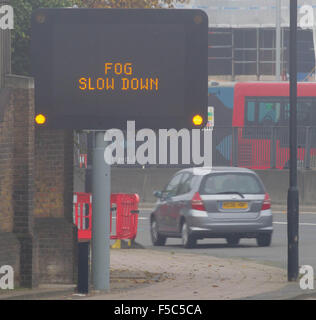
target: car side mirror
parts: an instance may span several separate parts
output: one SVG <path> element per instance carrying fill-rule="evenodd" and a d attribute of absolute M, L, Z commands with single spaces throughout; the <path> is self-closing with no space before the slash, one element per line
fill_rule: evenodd
<path fill-rule="evenodd" d="M 154 191 L 153 195 L 157 198 L 162 198 L 162 192 L 160 191 Z"/>

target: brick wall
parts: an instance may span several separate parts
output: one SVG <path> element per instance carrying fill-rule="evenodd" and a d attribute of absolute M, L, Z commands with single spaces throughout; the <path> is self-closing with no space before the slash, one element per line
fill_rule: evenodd
<path fill-rule="evenodd" d="M 35 232 L 38 238 L 39 248 L 39 276 L 40 282 L 61 283 L 72 283 L 75 281 L 76 267 L 76 256 L 73 252 L 76 248 L 76 230 L 72 222 L 73 176 L 73 133 L 64 131 L 48 130 L 44 128 L 36 129 L 35 138 L 35 189 L 34 204 Z"/>
<path fill-rule="evenodd" d="M 15 206 L 16 202 L 13 200 L 18 196 L 15 192 L 16 182 L 16 177 L 15 170 L 16 166 L 15 157 L 15 153 L 19 148 L 15 149 L 14 145 L 15 141 L 14 122 L 15 124 L 14 110 L 15 98 L 23 100 L 24 92 L 20 90 L 14 91 L 13 89 L 8 88 L 4 89 L 0 89 L 0 175 L 0 241 L 1 245 L 0 254 L 0 265 L 10 264 L 15 270 L 15 281 L 17 285 L 21 282 L 20 275 L 21 264 L 20 253 L 21 247 L 18 234 L 14 233 L 15 224 L 19 224 L 18 217 L 20 213 L 18 212 L 16 218 L 15 213 Z M 19 172 L 21 176 L 25 175 L 21 172 Z M 22 191 L 19 187 L 17 192 Z"/>
<path fill-rule="evenodd" d="M 38 275 L 40 283 L 52 283 L 71 284 L 76 282 L 76 269 L 77 263 L 76 254 L 74 254 L 74 250 L 76 250 L 76 245 L 74 248 L 74 241 L 77 235 L 74 226 L 63 218 L 35 218 L 35 231 L 38 237 L 38 244 L 39 268 Z"/>
<path fill-rule="evenodd" d="M 13 107 L 10 101 L 12 90 L 8 89 L 0 89 L 0 153 L 0 227 L 0 232 L 11 232 L 13 228 L 13 189 L 13 178 L 12 180 L 13 165 L 12 161 L 13 157 Z"/>
<path fill-rule="evenodd" d="M 34 96 L 33 79 L 15 76 L 6 76 L 6 89 L 0 89 L 0 239 L 0 265 L 8 264 L 14 266 L 16 284 L 25 287 L 33 287 L 40 283 L 73 283 L 76 275 L 76 229 L 72 222 L 73 164 L 73 136 L 72 132 L 48 130 L 43 128 L 34 128 Z"/>

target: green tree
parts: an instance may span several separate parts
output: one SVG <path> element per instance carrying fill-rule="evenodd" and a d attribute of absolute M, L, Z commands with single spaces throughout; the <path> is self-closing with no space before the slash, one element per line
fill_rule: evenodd
<path fill-rule="evenodd" d="M 11 0 L 10 4 L 14 9 L 15 24 L 14 29 L 12 32 L 12 72 L 15 74 L 26 75 L 30 75 L 31 70 L 30 59 L 30 36 L 31 30 L 30 21 L 32 10 L 43 7 L 70 7 L 74 5 L 81 5 L 81 0 Z"/>

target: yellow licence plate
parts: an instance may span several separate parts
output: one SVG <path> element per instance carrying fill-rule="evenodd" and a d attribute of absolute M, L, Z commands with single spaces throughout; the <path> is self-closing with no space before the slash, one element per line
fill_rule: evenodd
<path fill-rule="evenodd" d="M 222 209 L 248 209 L 248 203 L 246 202 L 223 202 L 222 205 Z"/>

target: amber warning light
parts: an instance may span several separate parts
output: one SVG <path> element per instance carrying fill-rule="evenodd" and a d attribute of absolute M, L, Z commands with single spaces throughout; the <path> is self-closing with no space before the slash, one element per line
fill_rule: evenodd
<path fill-rule="evenodd" d="M 38 114 L 37 116 L 36 114 L 35 120 L 36 124 L 41 125 L 45 124 L 46 120 L 46 117 L 42 114 Z"/>
<path fill-rule="evenodd" d="M 203 117 L 200 115 L 195 115 L 192 120 L 193 124 L 196 126 L 200 126 L 203 122 Z"/>

